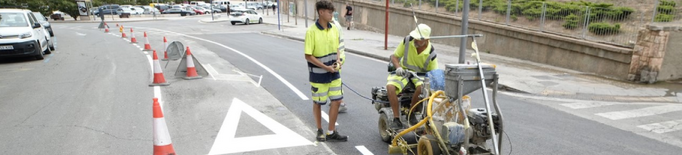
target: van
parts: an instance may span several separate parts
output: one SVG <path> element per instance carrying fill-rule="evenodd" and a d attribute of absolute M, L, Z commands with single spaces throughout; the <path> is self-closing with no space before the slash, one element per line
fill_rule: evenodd
<path fill-rule="evenodd" d="M 223 6 L 224 4 L 226 6 L 227 5 L 231 2 L 227 1 L 213 1 L 213 5 Z"/>
<path fill-rule="evenodd" d="M 191 0 L 190 5 L 198 6 L 202 6 L 206 4 L 205 2 L 201 1 L 192 1 Z"/>

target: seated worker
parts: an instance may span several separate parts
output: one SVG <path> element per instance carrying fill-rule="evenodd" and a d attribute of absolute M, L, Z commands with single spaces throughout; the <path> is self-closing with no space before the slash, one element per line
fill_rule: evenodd
<path fill-rule="evenodd" d="M 397 47 L 394 52 L 390 57 L 391 62 L 396 68 L 395 72 L 388 75 L 386 88 L 389 101 L 392 108 L 394 118 L 390 127 L 393 129 L 401 129 L 403 126 L 400 120 L 399 102 L 397 96 L 408 83 L 410 79 L 415 86 L 416 90 L 412 97 L 411 106 L 414 106 L 418 100 L 419 101 L 418 97 L 421 92 L 422 86 L 422 82 L 416 77 L 409 79 L 402 77 L 408 74 L 407 70 L 415 72 L 419 74 L 427 72 L 438 68 L 435 50 L 431 44 L 429 39 L 431 32 L 431 28 L 424 24 L 419 24 L 416 29 L 411 32 Z M 416 124 L 417 121 L 413 113 L 410 117 L 410 124 Z"/>

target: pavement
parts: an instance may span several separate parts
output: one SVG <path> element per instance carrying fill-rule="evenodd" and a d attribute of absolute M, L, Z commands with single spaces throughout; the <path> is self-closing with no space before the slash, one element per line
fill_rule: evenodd
<path fill-rule="evenodd" d="M 654 102 L 677 103 L 682 102 L 682 86 L 675 82 L 661 82 L 651 85 L 610 79 L 596 75 L 528 61 L 485 53 L 481 53 L 482 63 L 491 63 L 497 66 L 496 70 L 500 76 L 500 83 L 504 89 L 512 91 L 541 96 L 602 101 L 633 102 Z M 344 26 L 342 31 L 345 42 L 346 51 L 356 54 L 387 61 L 389 56 L 404 37 L 404 36 L 388 35 L 388 49 L 384 50 L 384 33 L 353 29 L 347 31 Z M 261 33 L 302 41 L 304 40 L 306 29 L 304 18 L 297 19 L 296 25 L 294 17 L 289 18 L 289 23 L 286 15 L 280 16 L 282 26 L 280 30 L 265 31 Z M 459 47 L 443 44 L 434 43 L 433 45 L 438 53 L 439 67 L 444 69 L 446 64 L 458 63 Z M 267 24 L 277 24 L 278 18 L 272 15 L 263 15 L 263 22 Z M 227 19 L 212 20 L 208 18 L 201 21 L 212 22 L 221 22 Z M 472 63 L 476 61 L 468 56 L 467 62 Z M 466 55 L 470 56 L 473 50 L 468 49 Z M 315 21 L 309 20 L 308 24 L 313 25 Z M 403 32 L 406 36 L 410 32 Z M 486 46 L 482 44 L 477 46 Z"/>

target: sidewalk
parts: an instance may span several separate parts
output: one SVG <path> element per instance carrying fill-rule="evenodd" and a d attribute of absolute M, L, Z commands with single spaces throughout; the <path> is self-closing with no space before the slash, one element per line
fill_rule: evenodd
<path fill-rule="evenodd" d="M 483 62 L 497 65 L 497 71 L 500 76 L 500 83 L 504 89 L 517 92 L 529 93 L 535 95 L 562 98 L 607 101 L 630 102 L 682 102 L 682 85 L 665 82 L 652 85 L 638 84 L 608 79 L 586 73 L 561 68 L 548 65 L 485 53 L 481 53 L 481 58 Z M 388 50 L 384 50 L 384 33 L 380 33 L 354 29 L 349 31 L 342 29 L 345 40 L 346 51 L 352 53 L 388 61 L 388 57 L 402 40 L 403 36 L 388 35 Z M 282 31 L 276 30 L 265 31 L 262 33 L 303 41 L 306 33 L 305 20 L 299 18 L 296 26 L 292 16 L 286 23 L 286 15 L 282 15 Z M 434 43 L 433 46 L 437 49 L 440 68 L 444 69 L 446 64 L 458 63 L 459 47 Z M 269 15 L 263 15 L 263 22 L 267 24 L 277 24 L 277 16 Z M 314 21 L 308 20 L 309 27 L 314 25 Z M 467 62 L 476 62 L 472 58 L 468 57 Z M 473 50 L 468 50 L 466 56 L 470 56 Z M 404 32 L 406 36 L 410 32 Z M 477 46 L 485 46 L 483 43 Z"/>

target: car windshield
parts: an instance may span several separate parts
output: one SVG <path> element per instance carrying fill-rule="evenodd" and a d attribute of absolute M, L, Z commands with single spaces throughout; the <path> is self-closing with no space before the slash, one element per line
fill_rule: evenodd
<path fill-rule="evenodd" d="M 33 13 L 35 17 L 36 17 L 38 21 L 42 22 L 46 22 L 46 18 L 40 13 Z"/>
<path fill-rule="evenodd" d="M 26 27 L 28 26 L 28 22 L 25 19 L 22 13 L 0 13 L 0 27 Z"/>

